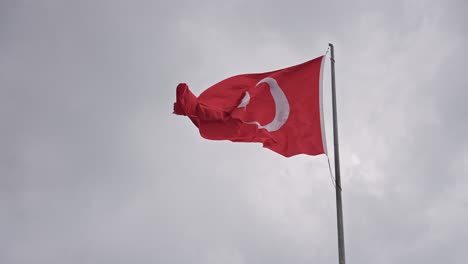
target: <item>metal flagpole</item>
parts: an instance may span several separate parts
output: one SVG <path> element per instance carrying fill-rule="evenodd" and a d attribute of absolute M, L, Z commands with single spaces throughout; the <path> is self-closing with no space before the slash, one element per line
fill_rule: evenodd
<path fill-rule="evenodd" d="M 332 95 L 333 119 L 334 150 L 335 172 L 335 185 L 336 197 L 337 219 L 338 241 L 339 264 L 345 264 L 345 255 L 344 236 L 343 219 L 342 198 L 341 177 L 340 173 L 339 152 L 338 132 L 337 119 L 336 94 L 335 71 L 334 46 L 330 42 L 329 44 L 331 52 L 331 73 Z"/>

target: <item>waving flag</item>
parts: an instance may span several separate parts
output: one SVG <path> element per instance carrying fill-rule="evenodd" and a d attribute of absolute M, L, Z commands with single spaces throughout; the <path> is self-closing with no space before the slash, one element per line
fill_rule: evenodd
<path fill-rule="evenodd" d="M 176 101 L 174 105 L 174 114 L 188 116 L 198 128 L 202 137 L 212 140 L 229 140 L 235 142 L 256 142 L 263 143 L 263 146 L 287 157 L 299 154 L 316 155 L 326 153 L 326 149 L 321 98 L 322 71 L 324 60 L 324 55 L 302 64 L 270 72 L 262 73 L 237 75 L 223 80 L 207 89 L 197 97 L 191 92 L 185 83 L 178 84 L 176 95 Z"/>

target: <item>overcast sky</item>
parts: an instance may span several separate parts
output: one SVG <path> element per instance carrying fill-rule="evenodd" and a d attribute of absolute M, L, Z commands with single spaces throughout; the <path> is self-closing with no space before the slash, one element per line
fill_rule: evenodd
<path fill-rule="evenodd" d="M 34 1 L 2 0 L 0 4 L 0 264 L 97 263 L 226 264 L 337 263 L 335 196 L 325 155 L 285 158 L 256 144 L 203 140 L 188 118 L 171 114 L 178 82 L 187 82 L 196 95 L 211 85 L 234 74 L 269 71 L 297 64 L 324 54 L 329 42 L 335 43 L 346 250 L 347 263 L 466 263 L 468 239 L 468 156 L 467 87 L 468 5 L 463 1 L 311 1 L 249 1 L 245 0 L 207 1 Z M 329 61 L 324 74 L 326 128 L 329 150 L 332 146 Z"/>

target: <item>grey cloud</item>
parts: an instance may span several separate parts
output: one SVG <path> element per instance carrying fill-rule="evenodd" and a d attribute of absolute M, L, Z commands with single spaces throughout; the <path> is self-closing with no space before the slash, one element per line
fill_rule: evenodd
<path fill-rule="evenodd" d="M 337 78 L 344 191 L 345 229 L 348 263 L 462 263 L 467 234 L 461 227 L 467 219 L 465 194 L 468 151 L 465 98 L 467 78 L 464 73 L 467 57 L 462 51 L 467 43 L 466 3 L 460 1 L 438 2 L 399 1 L 393 2 L 359 1 L 354 3 L 293 1 L 227 1 L 223 2 L 155 1 L 3 1 L 0 13 L 0 191 L 0 263 L 321 263 L 337 261 L 334 197 L 325 157 L 299 157 L 285 159 L 258 145 L 202 140 L 189 120 L 171 115 L 176 83 L 187 82 L 196 93 L 231 74 L 265 71 L 301 62 L 324 53 L 329 40 L 335 43 L 337 54 Z M 331 148 L 331 121 L 327 118 L 327 131 Z M 326 116 L 331 118 L 330 105 L 326 103 Z M 324 85 L 329 85 L 328 68 Z M 329 102 L 330 94 L 327 90 L 324 98 Z"/>

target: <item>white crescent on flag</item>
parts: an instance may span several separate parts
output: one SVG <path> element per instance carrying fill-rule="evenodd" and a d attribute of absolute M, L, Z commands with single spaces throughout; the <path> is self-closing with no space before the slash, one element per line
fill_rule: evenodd
<path fill-rule="evenodd" d="M 280 129 L 286 122 L 289 116 L 290 109 L 289 107 L 289 103 L 286 96 L 281 88 L 275 79 L 270 77 L 266 77 L 257 83 L 255 87 L 262 83 L 266 83 L 270 87 L 270 91 L 272 96 L 275 103 L 275 116 L 273 120 L 269 123 L 263 126 L 256 121 L 248 122 L 244 122 L 250 124 L 256 124 L 260 128 L 266 129 L 267 131 L 272 132 Z M 250 96 L 247 90 L 241 102 L 238 106 L 238 108 L 246 107 L 250 102 Z"/>

